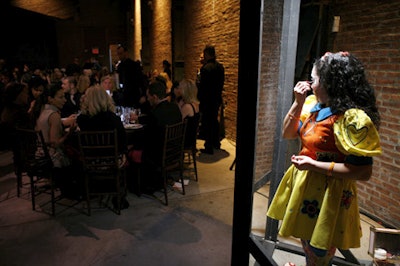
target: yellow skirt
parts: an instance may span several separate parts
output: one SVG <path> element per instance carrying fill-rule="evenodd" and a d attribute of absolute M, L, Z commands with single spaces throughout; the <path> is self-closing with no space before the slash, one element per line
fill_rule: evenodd
<path fill-rule="evenodd" d="M 310 240 L 310 244 L 314 247 L 327 250 L 333 246 L 337 248 L 346 250 L 350 248 L 355 248 L 360 247 L 360 239 L 362 235 L 358 205 L 357 200 L 357 191 L 356 182 L 353 180 L 334 178 L 308 170 L 301 171 L 291 165 L 283 177 L 269 208 L 266 215 L 277 220 L 283 220 L 279 232 L 280 236 L 292 236 L 306 240 Z"/>

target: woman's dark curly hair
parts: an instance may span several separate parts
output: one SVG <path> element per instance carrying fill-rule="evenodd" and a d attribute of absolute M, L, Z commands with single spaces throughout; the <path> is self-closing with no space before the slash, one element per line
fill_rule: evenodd
<path fill-rule="evenodd" d="M 354 56 L 347 52 L 330 53 L 328 52 L 314 63 L 315 70 L 319 76 L 319 82 L 321 87 L 325 89 L 329 98 L 329 105 L 331 109 L 343 114 L 347 109 L 354 108 L 362 109 L 371 119 L 378 129 L 380 122 L 380 117 L 376 103 L 376 98 L 374 90 L 367 80 L 365 74 L 364 67 L 360 61 Z"/>

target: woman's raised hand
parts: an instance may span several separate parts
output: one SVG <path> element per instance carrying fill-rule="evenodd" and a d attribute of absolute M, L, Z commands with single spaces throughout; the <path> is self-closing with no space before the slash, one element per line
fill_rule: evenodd
<path fill-rule="evenodd" d="M 309 82 L 307 81 L 299 81 L 296 85 L 293 90 L 295 95 L 295 100 L 300 103 L 304 103 L 305 100 L 307 96 L 308 91 L 311 91 L 311 86 Z"/>

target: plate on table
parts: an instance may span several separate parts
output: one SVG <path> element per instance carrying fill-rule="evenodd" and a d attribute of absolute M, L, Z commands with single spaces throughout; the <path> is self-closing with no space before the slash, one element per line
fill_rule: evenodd
<path fill-rule="evenodd" d="M 123 126 L 126 128 L 124 129 L 139 129 L 143 127 L 143 125 L 141 124 L 127 124 Z"/>

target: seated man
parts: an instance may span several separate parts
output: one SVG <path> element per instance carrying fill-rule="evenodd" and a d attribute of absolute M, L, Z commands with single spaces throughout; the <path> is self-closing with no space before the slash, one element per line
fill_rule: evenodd
<path fill-rule="evenodd" d="M 165 126 L 177 123 L 182 121 L 182 116 L 179 108 L 176 103 L 168 101 L 166 86 L 162 81 L 155 81 L 149 85 L 147 92 L 147 98 L 152 108 L 150 113 L 148 114 L 145 132 L 143 155 L 144 170 L 142 179 L 143 189 L 148 192 L 153 192 L 162 186 L 160 179 L 161 174 L 158 168 L 161 164 Z"/>

